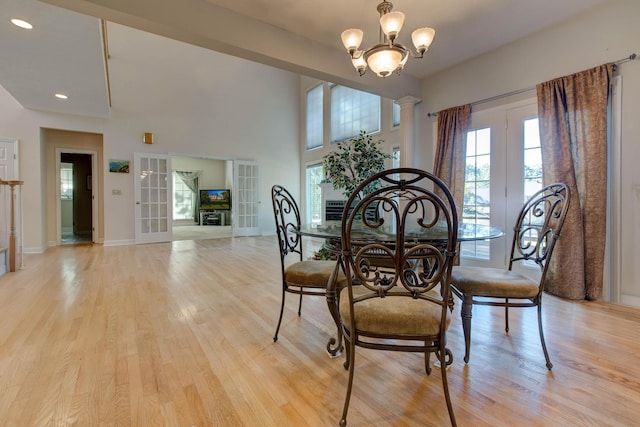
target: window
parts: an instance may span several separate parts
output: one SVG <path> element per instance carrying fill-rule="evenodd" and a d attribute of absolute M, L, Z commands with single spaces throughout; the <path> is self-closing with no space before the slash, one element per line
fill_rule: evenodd
<path fill-rule="evenodd" d="M 182 180 L 178 176 L 174 171 L 173 176 L 173 220 L 181 220 L 188 219 L 193 220 L 194 216 L 193 193 Z"/>
<path fill-rule="evenodd" d="M 394 102 L 392 104 L 392 127 L 396 128 L 400 126 L 400 105 Z"/>
<path fill-rule="evenodd" d="M 401 164 L 400 157 L 401 152 L 400 151 L 400 147 L 395 145 L 392 149 L 392 168 L 399 168 Z"/>
<path fill-rule="evenodd" d="M 380 132 L 381 100 L 380 96 L 337 85 L 331 86 L 331 142 L 338 142 L 358 135 L 361 130 L 371 133 Z"/>
<path fill-rule="evenodd" d="M 306 146 L 307 150 L 318 148 L 323 146 L 323 84 L 321 84 L 307 91 L 306 98 Z"/>
<path fill-rule="evenodd" d="M 307 198 L 306 196 L 307 204 L 307 223 L 320 224 L 322 219 L 321 215 L 322 209 L 322 193 L 319 185 L 324 177 L 323 166 L 321 164 L 307 166 L 306 171 L 306 183 L 307 187 L 306 190 Z"/>
<path fill-rule="evenodd" d="M 73 182 L 73 163 L 60 163 L 60 171 L 61 199 L 66 200 L 72 200 L 74 187 Z"/>

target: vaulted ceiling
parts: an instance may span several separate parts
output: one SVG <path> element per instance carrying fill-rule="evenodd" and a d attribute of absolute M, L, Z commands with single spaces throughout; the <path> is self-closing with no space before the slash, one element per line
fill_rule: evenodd
<path fill-rule="evenodd" d="M 423 59 L 410 59 L 402 74 L 382 79 L 369 72 L 363 77 L 358 77 L 340 40 L 340 34 L 345 28 L 358 27 L 365 31 L 363 48 L 378 43 L 378 0 L 283 0 L 278 2 L 263 0 L 0 0 L 0 83 L 24 108 L 108 118 L 110 105 L 105 55 L 109 31 L 104 41 L 102 19 L 271 66 L 396 98 L 405 94 L 419 95 L 421 80 L 435 73 L 572 17 L 607 0 L 446 0 L 396 0 L 394 10 L 405 12 L 406 20 L 398 42 L 411 46 L 410 34 L 413 29 L 429 25 L 436 30 L 435 40 Z M 22 18 L 34 24 L 33 30 L 23 30 L 9 23 L 12 18 Z M 65 101 L 53 97 L 59 91 L 71 97 Z M 111 80 L 128 76 L 110 75 Z M 162 58 L 160 42 L 157 58 Z"/>

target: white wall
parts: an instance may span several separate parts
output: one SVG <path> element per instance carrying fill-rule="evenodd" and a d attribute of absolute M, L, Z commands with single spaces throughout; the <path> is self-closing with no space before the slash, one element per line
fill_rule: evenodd
<path fill-rule="evenodd" d="M 221 189 L 228 188 L 226 179 L 227 175 L 227 161 L 223 160 L 211 159 L 192 157 L 172 157 L 171 162 L 172 171 L 200 171 L 199 186 L 202 189 Z"/>
<path fill-rule="evenodd" d="M 428 113 L 521 89 L 532 88 L 538 83 L 627 57 L 632 53 L 640 53 L 640 26 L 637 21 L 640 16 L 640 0 L 611 0 L 605 4 L 564 23 L 454 67 L 425 80 L 422 89 L 422 103 L 419 107 L 422 125 L 420 132 L 424 137 L 418 145 L 422 163 L 429 169 L 433 163 L 433 136 L 432 127 L 435 119 L 427 117 Z M 622 93 L 620 143 L 622 162 L 619 174 L 622 185 L 620 199 L 613 216 L 623 232 L 611 241 L 614 251 L 613 270 L 619 269 L 616 283 L 620 284 L 620 296 L 615 288 L 611 292 L 613 299 L 627 304 L 640 305 L 640 267 L 637 262 L 640 258 L 640 171 L 637 165 L 640 154 L 638 139 L 640 132 L 640 60 L 621 64 L 618 71 L 622 78 Z M 478 105 L 479 110 L 489 105 Z M 512 101 L 504 98 L 503 103 Z"/>
<path fill-rule="evenodd" d="M 299 79 L 297 75 L 155 36 L 147 35 L 125 27 L 110 25 L 111 79 L 113 105 L 108 120 L 46 113 L 24 109 L 0 86 L 0 136 L 20 140 L 20 169 L 23 175 L 24 231 L 24 253 L 45 251 L 46 247 L 46 211 L 44 207 L 44 157 L 40 134 L 41 127 L 91 132 L 103 134 L 105 163 L 110 159 L 132 159 L 135 151 L 258 161 L 261 166 L 262 185 L 261 190 L 260 226 L 263 234 L 272 234 L 274 230 L 270 199 L 270 187 L 275 183 L 297 182 L 300 168 L 298 115 Z M 105 219 L 104 242 L 127 242 L 134 240 L 134 209 L 133 174 L 115 174 L 107 172 L 100 178 L 103 182 Z M 143 132 L 153 132 L 154 145 L 143 144 L 142 137 Z M 161 66 L 157 66 L 159 58 L 150 56 L 162 51 Z M 121 189 L 121 195 L 112 195 L 112 189 Z"/>

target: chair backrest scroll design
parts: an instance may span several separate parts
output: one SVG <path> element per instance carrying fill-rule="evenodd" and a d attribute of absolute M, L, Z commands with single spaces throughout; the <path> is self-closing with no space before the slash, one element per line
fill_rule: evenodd
<path fill-rule="evenodd" d="M 360 183 L 360 189 L 376 181 L 382 182 L 378 189 L 360 198 L 359 188 L 355 190 L 345 205 L 354 206 L 352 210 L 347 209 L 343 212 L 342 243 L 347 276 L 372 291 L 355 299 L 364 299 L 373 297 L 400 296 L 427 299 L 444 306 L 450 303 L 449 285 L 452 265 L 456 252 L 457 230 L 458 219 L 454 200 L 445 184 L 438 178 L 428 172 L 409 168 L 398 168 L 381 172 Z M 435 242 L 419 238 L 427 230 L 435 227 L 446 228 L 447 239 Z M 382 270 L 369 268 L 374 259 L 393 265 L 394 269 Z M 374 205 L 379 214 L 374 217 L 361 214 L 370 210 Z M 382 234 L 386 236 L 384 244 L 369 237 Z M 430 267 L 420 270 L 409 267 L 417 262 Z M 442 292 L 438 297 L 431 292 L 438 284 Z"/>
<path fill-rule="evenodd" d="M 568 187 L 562 183 L 554 183 L 544 187 L 529 198 L 527 202 L 523 205 L 514 227 L 514 234 L 509 265 L 509 270 L 511 270 L 515 262 L 532 261 L 540 267 L 542 274 L 540 284 L 544 284 L 549 262 L 557 240 L 560 236 L 561 230 L 567 215 L 570 202 L 570 195 Z"/>
<path fill-rule="evenodd" d="M 279 185 L 272 186 L 272 200 L 279 246 L 282 260 L 288 255 L 295 253 L 299 254 L 300 261 L 302 259 L 302 249 L 301 236 L 294 231 L 300 229 L 300 212 L 295 200 L 288 190 Z"/>

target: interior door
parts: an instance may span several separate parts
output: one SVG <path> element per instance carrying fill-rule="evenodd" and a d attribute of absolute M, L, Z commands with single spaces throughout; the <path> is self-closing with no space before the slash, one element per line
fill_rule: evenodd
<path fill-rule="evenodd" d="M 172 241 L 171 221 L 171 190 L 170 157 L 166 155 L 143 153 L 134 153 L 135 209 L 135 244 Z"/>
<path fill-rule="evenodd" d="M 259 218 L 259 210 L 260 200 L 259 195 L 260 181 L 259 166 L 257 162 L 241 161 L 235 161 L 233 170 L 234 172 L 234 191 L 235 195 L 232 197 L 234 221 L 233 222 L 233 236 L 253 236 L 260 235 Z"/>

